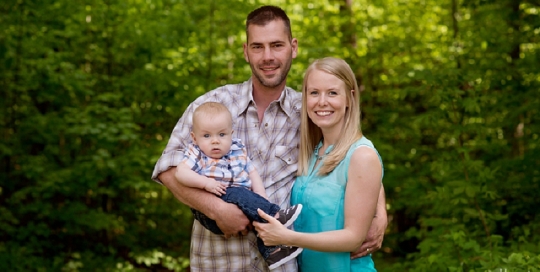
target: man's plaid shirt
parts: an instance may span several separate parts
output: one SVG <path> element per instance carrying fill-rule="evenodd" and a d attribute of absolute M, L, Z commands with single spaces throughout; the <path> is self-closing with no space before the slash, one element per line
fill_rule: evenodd
<path fill-rule="evenodd" d="M 290 206 L 290 196 L 297 168 L 301 102 L 301 94 L 288 87 L 285 88 L 279 100 L 272 102 L 265 111 L 263 119 L 259 124 L 256 106 L 252 94 L 252 83 L 251 79 L 243 83 L 223 86 L 207 93 L 195 100 L 186 110 L 175 127 L 167 145 L 162 155 L 156 164 L 152 177 L 155 181 L 160 182 L 156 177 L 171 167 L 178 165 L 183 158 L 184 149 L 189 145 L 190 141 L 191 122 L 194 109 L 205 102 L 219 102 L 225 105 L 231 112 L 234 123 L 233 127 L 234 133 L 233 137 L 242 139 L 247 148 L 249 157 L 262 178 L 270 202 L 278 204 L 282 209 Z M 257 249 L 255 236 L 252 231 L 248 236 L 226 239 L 222 236 L 216 235 L 207 230 L 195 221 L 193 227 L 191 239 L 191 255 L 190 259 L 192 271 L 267 271 L 268 269 Z M 296 260 L 278 267 L 275 271 L 297 271 Z"/>

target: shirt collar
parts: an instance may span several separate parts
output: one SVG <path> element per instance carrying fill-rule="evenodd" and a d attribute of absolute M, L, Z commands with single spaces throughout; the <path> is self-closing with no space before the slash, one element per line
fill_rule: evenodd
<path fill-rule="evenodd" d="M 283 91 L 277 101 L 280 108 L 286 113 L 288 117 L 293 118 L 300 111 L 300 107 L 298 107 L 297 103 L 296 99 L 288 99 L 288 96 L 292 96 L 296 91 L 289 87 L 285 86 Z M 253 88 L 252 79 L 250 76 L 249 80 L 242 83 L 242 88 L 246 94 L 247 93 L 248 99 L 242 100 L 239 108 L 241 109 L 237 114 L 240 115 L 247 111 L 247 109 L 251 103 L 255 104 L 253 97 Z"/>

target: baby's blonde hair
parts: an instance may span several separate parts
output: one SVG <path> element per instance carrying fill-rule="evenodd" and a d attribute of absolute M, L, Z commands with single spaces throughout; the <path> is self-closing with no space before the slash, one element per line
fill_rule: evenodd
<path fill-rule="evenodd" d="M 208 118 L 222 114 L 226 114 L 229 118 L 231 127 L 232 127 L 232 116 L 230 112 L 227 107 L 220 103 L 216 102 L 205 102 L 196 108 L 193 113 L 192 120 L 192 124 L 195 125 L 200 119 L 205 117 Z"/>

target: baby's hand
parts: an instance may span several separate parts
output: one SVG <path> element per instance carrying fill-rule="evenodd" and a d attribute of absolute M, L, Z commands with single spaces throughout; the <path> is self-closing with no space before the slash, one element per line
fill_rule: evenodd
<path fill-rule="evenodd" d="M 220 196 L 226 193 L 226 190 L 227 186 L 213 179 L 211 179 L 209 178 L 204 188 L 205 190 L 218 196 Z"/>

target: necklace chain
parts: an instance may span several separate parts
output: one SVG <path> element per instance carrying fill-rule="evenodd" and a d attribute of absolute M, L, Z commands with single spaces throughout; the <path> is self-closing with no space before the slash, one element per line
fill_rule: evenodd
<path fill-rule="evenodd" d="M 319 155 L 319 151 L 321 146 L 317 146 L 315 150 L 314 149 L 314 153 L 316 160 L 323 160 L 330 151 L 330 147 L 327 147 L 326 150 L 322 156 Z"/>

